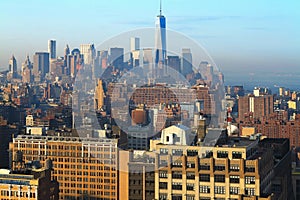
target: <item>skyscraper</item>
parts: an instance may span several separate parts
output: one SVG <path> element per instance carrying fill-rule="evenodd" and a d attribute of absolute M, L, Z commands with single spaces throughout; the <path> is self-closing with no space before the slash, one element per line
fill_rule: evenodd
<path fill-rule="evenodd" d="M 131 37 L 130 40 L 130 50 L 131 52 L 135 50 L 139 50 L 140 48 L 140 38 L 135 37 Z"/>
<path fill-rule="evenodd" d="M 32 80 L 32 71 L 31 73 L 32 68 L 32 64 L 30 60 L 28 54 L 27 57 L 25 61 L 24 62 L 23 64 L 22 62 L 22 79 L 23 83 L 30 83 Z"/>
<path fill-rule="evenodd" d="M 181 64 L 179 56 L 168 56 L 167 63 L 168 63 L 168 67 L 170 67 L 179 72 L 181 71 Z"/>
<path fill-rule="evenodd" d="M 12 76 L 14 79 L 17 75 L 17 62 L 13 54 L 11 58 L 9 61 L 9 70 L 12 75 Z"/>
<path fill-rule="evenodd" d="M 120 48 L 114 47 L 116 48 L 110 48 L 110 62 L 113 66 L 117 68 L 121 68 L 123 64 L 124 60 L 124 48 Z"/>
<path fill-rule="evenodd" d="M 49 40 L 48 43 L 48 48 L 49 58 L 51 59 L 55 59 L 56 57 L 56 41 L 54 40 Z"/>
<path fill-rule="evenodd" d="M 165 64 L 166 56 L 166 18 L 162 15 L 162 11 L 161 0 L 160 3 L 160 14 L 157 16 L 156 21 L 155 40 L 155 63 L 156 67 L 163 68 L 161 67 Z"/>
<path fill-rule="evenodd" d="M 47 73 L 49 73 L 49 53 L 47 52 L 36 52 L 34 56 L 33 57 L 34 61 L 33 66 L 33 72 L 34 76 L 38 76 L 40 74 L 42 79 L 44 78 Z"/>
<path fill-rule="evenodd" d="M 94 44 L 81 44 L 80 47 L 80 53 L 84 55 L 83 56 L 84 64 L 91 65 L 93 61 L 93 60 L 95 57 L 96 50 L 95 49 Z"/>
<path fill-rule="evenodd" d="M 183 75 L 186 75 L 192 73 L 193 69 L 192 68 L 192 54 L 190 49 L 188 48 L 183 48 L 182 51 L 182 66 L 181 73 L 182 71 Z"/>

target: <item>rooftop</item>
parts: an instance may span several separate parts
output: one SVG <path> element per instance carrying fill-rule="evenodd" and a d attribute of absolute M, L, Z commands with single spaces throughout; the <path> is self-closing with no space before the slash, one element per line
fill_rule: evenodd
<path fill-rule="evenodd" d="M 118 140 L 116 139 L 99 138 L 95 138 L 71 137 L 53 136 L 43 136 L 25 135 L 18 135 L 17 137 L 12 140 L 17 141 L 23 141 L 23 140 L 40 142 L 41 141 L 54 142 L 58 142 L 77 143 L 88 142 L 93 143 L 99 143 L 103 142 L 108 143 L 117 143 Z"/>

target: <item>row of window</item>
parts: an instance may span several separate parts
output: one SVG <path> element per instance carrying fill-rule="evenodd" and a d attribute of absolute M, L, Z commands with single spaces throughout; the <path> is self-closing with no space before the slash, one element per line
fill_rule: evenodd
<path fill-rule="evenodd" d="M 229 170 L 233 172 L 239 172 L 240 170 L 240 166 L 236 164 L 233 164 L 229 166 Z M 173 161 L 171 166 L 173 167 L 177 167 L 181 168 L 183 165 L 182 161 L 180 160 L 176 160 L 174 161 Z M 214 171 L 224 171 L 226 170 L 226 166 L 224 165 L 215 165 L 214 167 Z M 211 168 L 209 164 L 201 164 L 200 162 L 199 169 L 200 170 L 210 170 Z M 169 165 L 168 164 L 167 160 L 161 159 L 159 163 L 160 168 L 161 167 L 165 167 Z M 245 166 L 245 172 L 255 172 L 255 167 L 253 166 Z M 191 161 L 187 161 L 186 166 L 188 168 L 195 168 L 195 162 Z"/>
<path fill-rule="evenodd" d="M 1 197 L 6 197 L 4 196 L 9 197 L 9 196 L 14 197 L 24 197 L 29 198 L 27 197 L 34 198 L 36 197 L 36 193 L 32 192 L 14 191 L 10 191 L 10 192 L 6 190 L 1 190 L 0 195 L 1 193 Z"/>
<path fill-rule="evenodd" d="M 203 182 L 210 182 L 210 174 L 199 174 L 199 180 Z M 240 176 L 236 175 L 232 175 L 230 176 L 229 177 L 229 182 L 232 183 L 240 183 Z M 172 179 L 182 179 L 182 172 L 180 171 L 173 171 L 172 174 Z M 245 176 L 245 183 L 248 184 L 255 184 L 255 177 L 253 176 Z M 214 175 L 214 181 L 217 182 L 225 182 L 225 175 Z M 168 178 L 168 172 L 164 170 L 160 171 L 159 172 L 159 177 L 162 178 Z M 186 174 L 186 178 L 189 179 L 195 179 L 195 173 L 193 172 L 189 172 Z"/>
<path fill-rule="evenodd" d="M 159 196 L 159 200 L 167 200 L 168 198 L 168 194 L 164 193 L 160 193 Z M 173 194 L 171 199 L 174 200 L 181 200 L 183 199 L 182 196 L 183 195 Z M 193 195 L 187 194 L 186 196 L 186 200 L 195 200 L 195 196 Z"/>
<path fill-rule="evenodd" d="M 217 158 L 228 158 L 228 151 L 217 151 Z M 181 149 L 172 149 L 172 155 L 178 156 L 182 156 L 183 154 L 183 150 Z M 232 154 L 232 158 L 235 159 L 241 159 L 242 157 L 242 152 L 233 151 Z M 188 155 L 186 156 L 196 156 L 198 155 L 198 151 L 196 150 L 187 150 L 186 154 Z M 163 155 L 167 155 L 169 153 L 169 149 L 163 148 L 160 149 L 160 154 Z M 212 152 L 207 152 L 208 157 L 210 157 L 212 154 Z"/>
<path fill-rule="evenodd" d="M 214 189 L 214 193 L 217 194 L 225 194 L 226 192 L 225 186 L 215 186 Z M 229 193 L 232 195 L 236 195 L 240 194 L 240 188 L 238 187 L 229 187 Z M 210 186 L 206 186 L 204 185 L 199 187 L 199 192 L 202 193 L 211 193 L 211 191 Z M 255 188 L 245 188 L 245 194 L 248 195 L 254 196 L 255 194 Z"/>
<path fill-rule="evenodd" d="M 31 149 L 31 150 L 35 149 L 39 149 L 44 150 L 44 149 L 51 150 L 63 150 L 70 151 L 68 150 L 75 151 L 79 151 L 81 152 L 83 150 L 88 151 L 88 147 L 77 146 L 61 145 L 49 145 L 45 146 L 44 144 L 34 144 L 26 143 L 28 144 L 20 143 L 20 148 Z M 116 148 L 114 147 L 91 147 L 90 146 L 89 151 L 94 152 L 116 152 Z M 18 148 L 18 143 L 15 143 L 13 147 Z"/>

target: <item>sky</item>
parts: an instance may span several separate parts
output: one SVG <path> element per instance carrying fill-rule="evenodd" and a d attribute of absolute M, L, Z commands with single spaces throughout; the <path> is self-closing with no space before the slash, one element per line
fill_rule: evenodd
<path fill-rule="evenodd" d="M 300 73 L 300 11 L 300 1 L 296 0 L 208 0 L 162 0 L 163 13 L 167 19 L 167 28 L 177 31 L 195 40 L 205 48 L 218 66 L 220 70 L 226 73 L 263 72 L 271 71 L 276 72 Z M 54 38 L 57 42 L 57 55 L 62 57 L 64 48 L 68 43 L 71 49 L 85 43 L 99 44 L 111 37 L 120 33 L 138 28 L 149 27 L 154 27 L 155 18 L 159 11 L 159 0 L 153 0 L 72 0 L 46 0 L 42 1 L 34 0 L 2 0 L 0 4 L 0 69 L 8 69 L 9 58 L 14 54 L 17 60 L 19 70 L 27 54 L 31 59 L 35 51 L 47 51 L 47 41 Z"/>

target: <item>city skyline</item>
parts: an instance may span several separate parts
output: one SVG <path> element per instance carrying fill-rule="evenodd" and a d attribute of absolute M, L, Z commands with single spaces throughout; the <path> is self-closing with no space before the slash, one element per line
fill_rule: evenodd
<path fill-rule="evenodd" d="M 296 23 L 300 18 L 296 8 L 299 3 L 295 1 L 285 2 L 268 2 L 251 1 L 242 2 L 234 1 L 218 2 L 218 7 L 215 1 L 192 1 L 188 4 L 178 0 L 174 3 L 169 0 L 163 2 L 163 11 L 167 19 L 167 28 L 183 33 L 195 40 L 206 48 L 222 71 L 238 70 L 242 72 L 247 71 L 260 71 L 264 70 L 281 71 L 286 70 L 292 72 L 297 69 L 300 60 L 297 56 L 299 49 L 299 39 L 295 36 L 299 35 L 300 30 Z M 4 19 L 3 26 L 6 31 L 2 33 L 1 42 L 0 70 L 7 70 L 9 59 L 13 53 L 18 61 L 18 70 L 28 54 L 32 58 L 34 52 L 47 51 L 47 41 L 54 38 L 57 43 L 57 56 L 63 56 L 64 47 L 68 44 L 72 49 L 86 43 L 100 44 L 110 37 L 122 32 L 145 27 L 154 27 L 155 17 L 159 11 L 159 2 L 147 1 L 131 1 L 131 3 L 114 0 L 109 2 L 98 2 L 94 1 L 87 3 L 78 2 L 74 3 L 54 1 L 46 6 L 37 4 L 33 1 L 26 2 L 1 2 L 3 10 L 0 15 Z M 29 10 L 35 10 L 34 14 L 23 13 Z M 15 12 L 13 16 L 9 14 L 12 7 Z M 80 13 L 79 17 L 73 18 L 72 15 Z"/>

